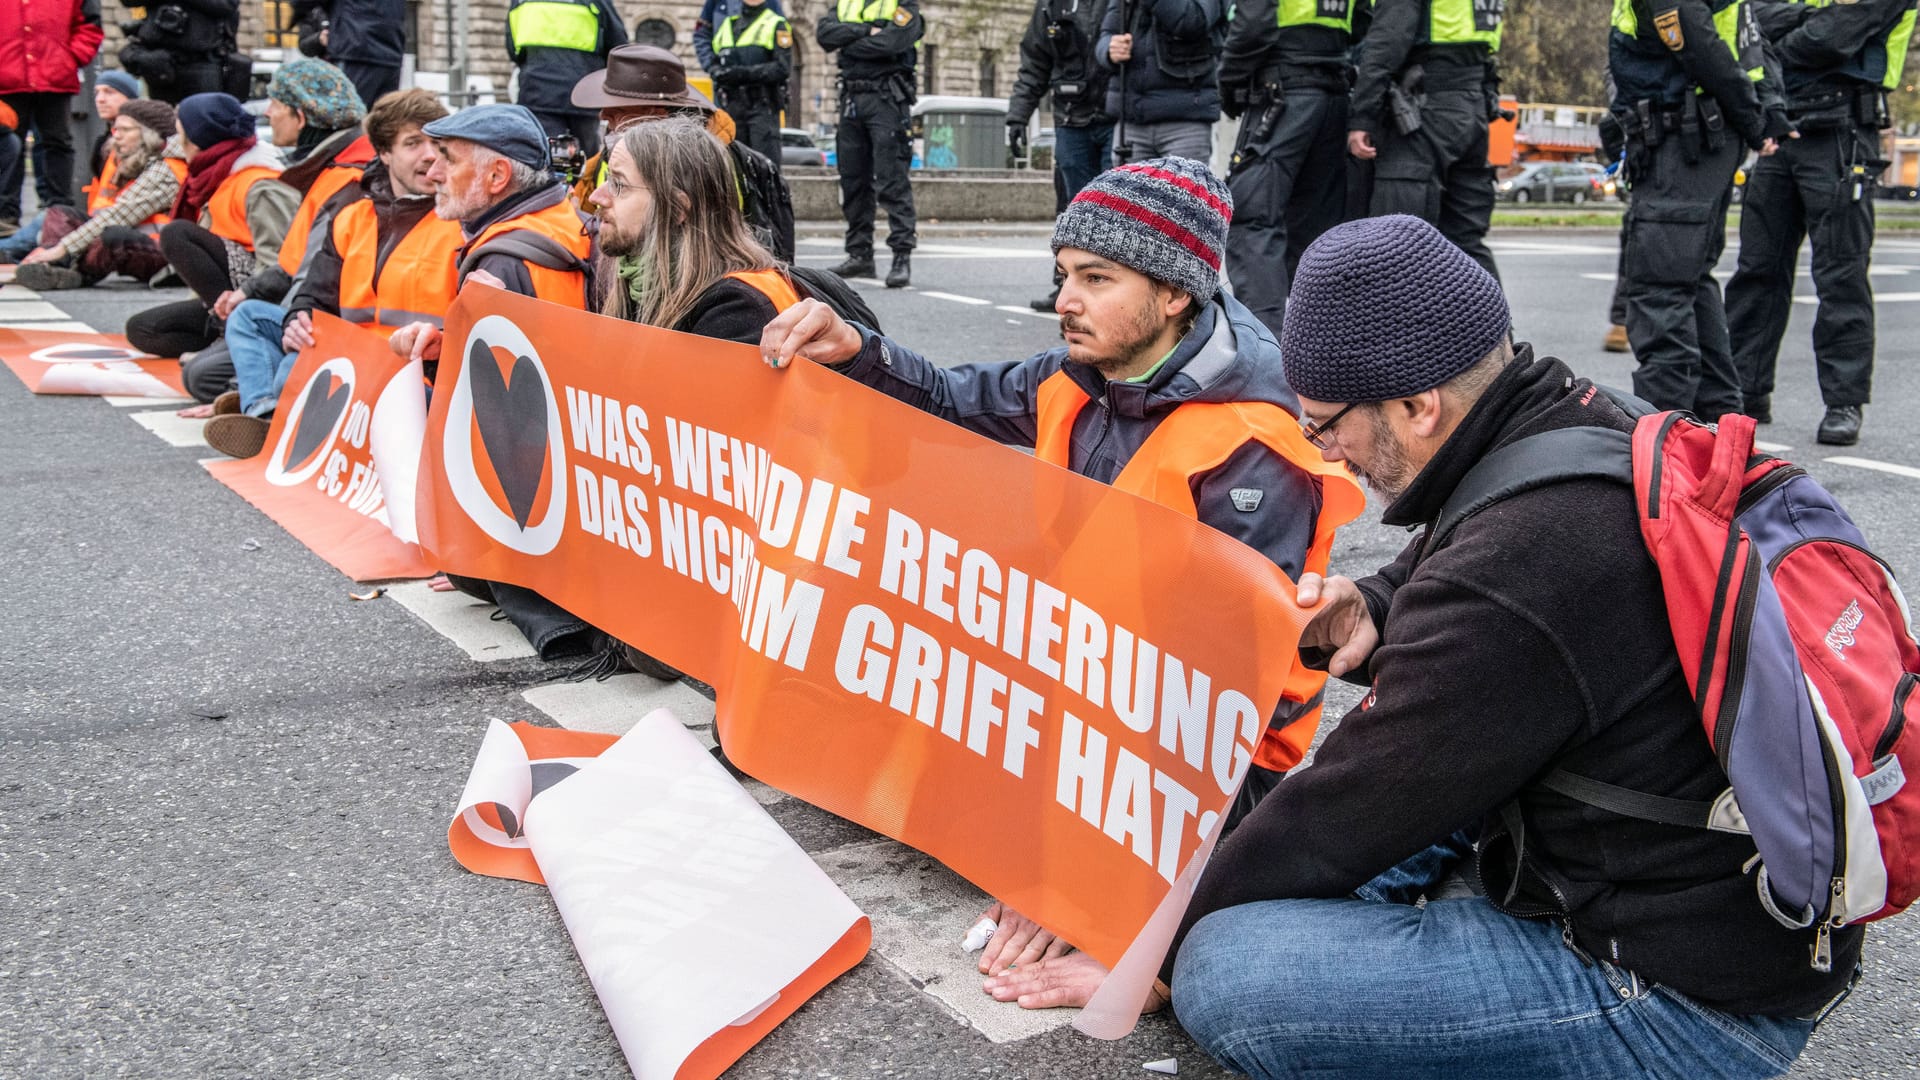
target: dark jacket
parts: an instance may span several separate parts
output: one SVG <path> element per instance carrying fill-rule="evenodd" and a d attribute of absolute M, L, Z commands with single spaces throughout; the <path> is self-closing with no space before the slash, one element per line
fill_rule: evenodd
<path fill-rule="evenodd" d="M 1050 90 L 1054 90 L 1052 105 L 1055 127 L 1077 128 L 1112 121 L 1105 109 L 1111 71 L 1095 61 L 1094 52 L 1110 0 L 1038 0 L 1019 47 L 1020 66 L 1009 102 L 1007 122 L 1025 124 Z M 1078 88 L 1078 93 L 1067 95 L 1066 88 Z"/>
<path fill-rule="evenodd" d="M 326 5 L 330 25 L 327 52 L 329 60 L 337 65 L 347 62 L 370 66 L 401 67 L 405 49 L 404 30 L 407 14 L 405 0 L 332 0 Z"/>
<path fill-rule="evenodd" d="M 768 13 L 765 18 L 778 19 L 773 47 L 737 45 L 715 55 L 711 75 L 715 88 L 716 104 L 732 113 L 769 109 L 779 112 L 787 107 L 787 86 L 792 70 L 792 33 L 790 24 L 777 13 Z M 746 32 L 762 14 L 763 8 L 738 15 L 735 25 L 736 37 Z"/>
<path fill-rule="evenodd" d="M 1005 444 L 1032 447 L 1036 442 L 1039 386 L 1061 370 L 1092 399 L 1074 423 L 1068 463 L 1073 472 L 1110 484 L 1163 419 L 1184 402 L 1269 402 L 1298 417 L 1299 403 L 1286 383 L 1273 337 L 1246 308 L 1224 292 L 1202 310 L 1189 334 L 1146 383 L 1110 382 L 1092 367 L 1067 361 L 1067 347 L 1060 346 L 1024 360 L 939 367 L 895 342 L 862 329 L 864 344 L 858 357 L 835 370 L 920 409 Z M 1193 484 L 1199 520 L 1255 548 L 1296 579 L 1304 563 L 1321 501 L 1318 481 L 1257 442 L 1249 442 Z M 1262 490 L 1265 512 L 1244 512 L 1233 506 L 1233 489 Z"/>
<path fill-rule="evenodd" d="M 1905 13 L 1915 8 L 1915 0 L 1861 0 L 1818 8 L 1785 0 L 1748 0 L 1779 64 L 1790 103 L 1832 91 L 1879 86 L 1888 65 L 1887 39 Z"/>
<path fill-rule="evenodd" d="M 704 0 L 701 12 L 696 21 L 691 35 L 697 61 L 703 70 L 711 71 L 714 64 L 711 42 L 712 35 L 722 19 L 730 15 L 737 14 L 746 9 L 741 0 Z M 783 16 L 787 15 L 781 0 L 766 0 L 764 6 Z"/>
<path fill-rule="evenodd" d="M 1345 93 L 1347 56 L 1352 43 L 1351 34 L 1324 26 L 1278 26 L 1278 0 L 1237 0 L 1221 60 L 1219 82 L 1223 88 L 1249 88 L 1260 82 L 1261 74 L 1274 67 L 1284 88 L 1308 87 Z M 1356 13 L 1355 32 L 1364 32 L 1364 19 Z M 1354 7 L 1365 10 L 1364 0 L 1354 0 Z"/>
<path fill-rule="evenodd" d="M 903 75 L 907 93 L 913 92 L 912 76 L 917 62 L 916 44 L 924 34 L 925 24 L 917 0 L 899 0 L 895 18 L 870 24 L 865 22 L 842 22 L 830 2 L 828 11 L 816 22 L 816 41 L 824 51 L 836 53 L 842 79 L 853 82 L 899 81 Z"/>
<path fill-rule="evenodd" d="M 757 236 L 781 262 L 790 262 L 794 259 L 795 241 L 794 213 L 790 189 L 779 168 L 765 156 L 736 139 L 726 145 L 740 181 L 744 200 L 743 213 Z"/>
<path fill-rule="evenodd" d="M 1436 45 L 1425 41 L 1431 9 L 1430 0 L 1374 0 L 1370 22 L 1360 48 L 1348 122 L 1348 130 L 1378 133 L 1386 123 L 1388 83 L 1400 79 L 1407 69 L 1418 64 L 1424 71 L 1426 91 L 1480 91 L 1494 77 L 1489 51 L 1484 45 L 1453 43 Z"/>
<path fill-rule="evenodd" d="M 1786 133 L 1785 116 L 1777 111 L 1770 116 L 1763 102 L 1765 88 L 1757 86 L 1747 73 L 1748 66 L 1762 66 L 1757 44 L 1750 60 L 1737 59 L 1719 36 L 1713 18 L 1713 7 L 1704 0 L 1652 0 L 1651 7 L 1656 15 L 1670 10 L 1676 14 L 1683 47 L 1670 50 L 1653 23 L 1641 23 L 1635 36 L 1614 28 L 1609 34 L 1609 70 L 1617 89 L 1613 109 L 1619 115 L 1644 99 L 1665 110 L 1695 100 L 1694 88 L 1703 89 L 1719 106 L 1729 127 L 1751 148 L 1759 149 L 1768 135 Z"/>
<path fill-rule="evenodd" d="M 693 309 L 671 328 L 677 331 L 753 345 L 759 344 L 763 330 L 778 314 L 771 300 L 756 288 L 732 278 L 723 278 L 709 287 L 697 300 Z"/>
<path fill-rule="evenodd" d="M 1114 76 L 1108 84 L 1106 111 L 1131 123 L 1178 121 L 1213 122 L 1220 118 L 1221 104 L 1218 89 L 1218 67 L 1226 25 L 1224 0 L 1135 0 L 1132 6 L 1133 26 L 1122 29 L 1122 4 L 1110 3 L 1095 48 L 1095 62 Z M 1122 80 L 1110 56 L 1110 38 L 1130 31 L 1134 37 L 1131 57 L 1126 63 L 1124 107 L 1121 98 Z"/>
<path fill-rule="evenodd" d="M 1444 547 L 1420 561 L 1418 537 L 1394 564 L 1360 582 L 1382 639 L 1360 676 L 1374 691 L 1326 739 L 1312 765 L 1288 775 L 1218 850 L 1200 882 L 1181 933 L 1211 911 L 1267 899 L 1344 897 L 1368 880 L 1456 830 L 1482 823 L 1478 869 L 1489 898 L 1514 915 L 1563 920 L 1578 948 L 1728 1012 L 1798 1016 L 1812 1013 L 1844 987 L 1857 961 L 1863 934 L 1857 926 L 1833 934 L 1833 973 L 1819 974 L 1808 965 L 1813 932 L 1784 930 L 1763 911 L 1743 864 L 1755 854 L 1751 838 L 1622 818 L 1529 785 L 1554 766 L 1648 794 L 1708 800 L 1728 786 L 1700 724 L 1671 639 L 1658 573 L 1643 544 L 1631 488 L 1609 481 L 1579 479 L 1507 498 L 1461 524 Z M 1524 347 L 1381 520 L 1390 526 L 1430 523 L 1469 468 L 1492 450 L 1535 432 L 1580 426 L 1630 430 L 1632 422 L 1589 382 Z M 1526 831 L 1526 862 L 1511 900 L 1513 843 L 1498 811 L 1516 798 Z"/>
<path fill-rule="evenodd" d="M 249 296 L 292 304 L 307 281 L 312 252 L 317 252 L 320 237 L 329 233 L 333 214 L 363 196 L 361 184 L 356 181 L 345 185 L 328 198 L 317 210 L 308 234 L 307 249 L 302 255 L 298 275 L 288 275 L 276 260 L 261 262 L 243 289 Z M 277 179 L 292 188 L 304 199 L 308 191 L 323 172 L 337 164 L 336 160 L 364 134 L 359 125 L 333 133 L 303 156 L 300 161 L 285 168 Z"/>
<path fill-rule="evenodd" d="M 393 250 L 421 220 L 434 213 L 434 196 L 398 196 L 384 164 L 377 160 L 366 167 L 359 185 L 351 185 L 374 202 L 377 236 L 375 282 Z M 288 301 L 289 317 L 302 310 L 317 310 L 336 315 L 340 313 L 339 296 L 343 257 L 334 242 L 331 224 L 320 233 L 318 249 L 308 264 L 302 286 Z"/>
<path fill-rule="evenodd" d="M 610 1 L 597 0 L 593 5 L 597 16 L 599 40 L 594 51 L 546 47 L 521 48 L 515 42 L 509 21 L 505 29 L 507 50 L 514 63 L 520 67 L 517 103 L 537 112 L 587 116 L 597 115 L 597 110 L 572 106 L 571 94 L 575 85 L 588 75 L 605 67 L 608 53 L 614 48 L 629 42 L 628 34 L 618 12 Z"/>

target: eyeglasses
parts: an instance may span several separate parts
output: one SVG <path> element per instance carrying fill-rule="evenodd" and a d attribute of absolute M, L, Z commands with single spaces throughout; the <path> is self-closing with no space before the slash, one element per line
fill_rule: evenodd
<path fill-rule="evenodd" d="M 1325 421 L 1301 424 L 1303 436 L 1314 446 L 1324 451 L 1331 448 L 1326 439 L 1336 425 L 1350 412 L 1360 404 L 1356 402 L 1347 405 Z"/>

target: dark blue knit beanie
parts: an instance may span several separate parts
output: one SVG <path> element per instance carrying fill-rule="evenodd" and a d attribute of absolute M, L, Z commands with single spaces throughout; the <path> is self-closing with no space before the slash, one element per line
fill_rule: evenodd
<path fill-rule="evenodd" d="M 1314 242 L 1302 256 L 1288 297 L 1281 339 L 1283 367 L 1290 386 L 1303 397 L 1330 403 L 1374 402 L 1409 396 L 1445 383 L 1491 353 L 1510 333 L 1510 308 L 1496 279 L 1428 223 L 1406 214 L 1355 220 L 1331 229 Z"/>
<path fill-rule="evenodd" d="M 187 139 L 202 150 L 228 140 L 253 136 L 256 129 L 256 119 L 232 96 L 218 92 L 203 92 L 186 97 L 176 108 L 177 119 Z"/>

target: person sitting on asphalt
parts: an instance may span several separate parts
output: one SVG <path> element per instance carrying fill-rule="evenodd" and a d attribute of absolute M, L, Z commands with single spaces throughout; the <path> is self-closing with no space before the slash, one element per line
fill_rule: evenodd
<path fill-rule="evenodd" d="M 455 254 L 458 286 L 476 280 L 527 296 L 584 310 L 590 296 L 592 243 L 564 182 L 554 176 L 546 133 L 532 113 L 518 105 L 473 106 L 424 126 L 437 154 L 428 176 L 435 186 L 436 213 L 443 219 L 460 222 L 464 242 Z M 530 589 L 449 574 L 447 579 L 458 589 L 495 604 L 546 661 L 592 650 L 601 636 L 590 625 Z M 437 367 L 442 343 L 442 325 L 422 318 L 397 330 L 389 341 L 395 352 Z"/>
<path fill-rule="evenodd" d="M 84 188 L 89 214 L 105 203 L 98 198 L 103 182 L 110 185 L 113 179 L 111 145 L 112 127 L 122 104 L 141 97 L 139 82 L 127 72 L 110 70 L 96 74 L 93 97 L 95 112 L 107 128 L 93 145 L 89 157 L 90 181 Z M 8 237 L 5 228 L 0 229 L 0 263 L 17 263 L 42 244 L 39 234 L 46 215 L 44 206 L 41 212 L 24 222 Z M 18 116 L 12 108 L 0 102 L 0 176 L 7 175 L 23 148 L 14 130 L 18 125 Z M 173 135 L 170 127 L 165 135 Z"/>
<path fill-rule="evenodd" d="M 783 262 L 792 263 L 795 249 L 794 217 L 790 190 L 776 164 L 735 138 L 733 120 L 687 83 L 684 63 L 672 52 L 652 45 L 626 44 L 611 50 L 606 67 L 581 79 L 572 92 L 573 105 L 598 109 L 610 139 L 634 123 L 676 116 L 695 116 L 726 146 L 736 179 L 736 199 L 758 241 Z M 581 205 L 590 206 L 592 195 L 604 182 L 608 162 L 604 152 L 587 161 L 574 193 Z"/>
<path fill-rule="evenodd" d="M 299 203 L 298 192 L 277 180 L 283 168 L 281 155 L 273 147 L 258 144 L 253 116 L 232 95 L 212 92 L 188 96 L 177 109 L 177 123 L 189 169 L 167 223 L 161 230 L 160 245 L 173 269 L 195 293 L 196 299 L 167 303 L 129 317 L 124 333 L 135 347 L 156 356 L 173 357 L 208 346 L 220 336 L 220 320 L 239 300 L 237 292 L 262 264 L 272 264 Z"/>
<path fill-rule="evenodd" d="M 39 292 L 88 286 L 116 272 L 146 283 L 163 273 L 169 264 L 155 237 L 167 222 L 187 169 L 172 107 L 158 100 L 135 99 L 117 107 L 110 134 L 110 150 L 104 172 L 89 189 L 89 215 L 64 206 L 51 206 L 44 214 L 39 233 L 41 244 L 23 259 L 14 281 Z"/>
<path fill-rule="evenodd" d="M 1863 941 L 1860 926 L 1832 930 L 1830 971 L 1810 964 L 1821 927 L 1785 930 L 1754 896 L 1751 836 L 1618 816 L 1538 783 L 1556 768 L 1662 800 L 1710 800 L 1728 787 L 1674 647 L 1659 571 L 1644 545 L 1633 488 L 1605 479 L 1575 479 L 1521 491 L 1466 519 L 1431 553 L 1424 532 L 1390 565 L 1364 579 L 1303 577 L 1298 602 L 1316 610 L 1301 639 L 1302 651 L 1371 690 L 1320 746 L 1313 764 L 1286 777 L 1215 852 L 1201 877 L 1165 968 L 1179 1022 L 1223 1065 L 1256 1077 L 1329 1073 L 1452 1080 L 1464 1076 L 1769 1076 L 1785 1071 L 1855 978 Z M 1563 363 L 1511 342 L 1509 307 L 1496 280 L 1431 226 L 1404 215 L 1339 225 L 1305 252 L 1287 307 L 1281 350 L 1288 376 L 1329 460 L 1349 466 L 1387 499 L 1385 525 L 1430 526 L 1473 465 L 1531 433 L 1585 427 L 1631 432 L 1635 420 Z"/>
<path fill-rule="evenodd" d="M 300 351 L 314 343 L 312 313 L 321 310 L 386 337 L 417 318 L 439 324 L 454 295 L 454 253 L 463 240 L 458 224 L 434 214 L 434 188 L 429 176 L 437 157 L 423 126 L 449 114 L 433 92 L 415 88 L 383 96 L 366 117 L 366 133 L 378 157 L 351 186 L 365 194 L 331 216 L 307 263 L 303 281 L 283 306 L 260 300 L 244 300 L 227 320 L 227 336 L 238 388 L 216 399 L 204 434 L 210 446 L 233 457 L 251 457 L 261 450 L 281 391 Z"/>
<path fill-rule="evenodd" d="M 279 178 L 301 198 L 274 259 L 261 261 L 249 278 L 215 302 L 214 314 L 227 320 L 242 301 L 251 298 L 279 304 L 300 283 L 306 261 L 317 248 L 311 237 L 324 234 L 332 215 L 361 197 L 359 182 L 363 168 L 376 157 L 360 126 L 365 112 L 352 84 L 342 70 L 321 60 L 301 59 L 280 66 L 269 85 L 266 115 L 275 144 L 285 150 L 287 166 Z M 203 405 L 181 411 L 184 417 L 212 416 L 210 402 L 236 385 L 231 353 L 223 339 L 212 342 L 182 363 L 183 385 Z"/>
<path fill-rule="evenodd" d="M 1344 468 L 1324 461 L 1299 426 L 1300 404 L 1286 382 L 1274 337 L 1244 306 L 1220 289 L 1220 269 L 1232 203 L 1228 190 L 1201 162 L 1165 157 L 1107 170 L 1087 185 L 1058 219 L 1051 241 L 1063 286 L 1057 304 L 1066 344 L 1025 360 L 938 367 L 897 343 L 844 321 L 818 301 L 803 301 L 775 318 L 762 337 L 762 354 L 779 367 L 797 356 L 827 364 L 854 380 L 998 441 L 1035 448 L 1038 458 L 1168 505 L 1255 548 L 1293 578 L 1325 572 L 1336 528 L 1359 516 L 1364 497 Z M 1230 821 L 1236 821 L 1304 755 L 1318 723 L 1325 674 L 1296 663 Z M 979 962 L 982 973 L 1052 964 L 1096 985 L 1106 971 L 1018 913 L 997 904 L 987 912 L 1000 926 Z M 1190 478 L 1177 494 L 1135 486 L 1137 480 L 1173 466 Z M 1143 455 L 1158 468 L 1130 469 Z"/>

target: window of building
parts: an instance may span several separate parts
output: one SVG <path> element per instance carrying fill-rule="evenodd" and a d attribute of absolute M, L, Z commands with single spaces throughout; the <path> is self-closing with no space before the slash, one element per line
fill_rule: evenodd
<path fill-rule="evenodd" d="M 922 93 L 930 95 L 937 93 L 938 45 L 928 43 L 921 46 L 921 59 L 923 84 Z"/>
<path fill-rule="evenodd" d="M 997 51 L 990 48 L 981 50 L 979 65 L 979 95 L 985 97 L 997 97 Z"/>
<path fill-rule="evenodd" d="M 666 49 L 672 49 L 676 43 L 677 34 L 672 24 L 661 18 L 650 17 L 639 20 L 634 26 L 632 39 L 635 43 L 651 45 Z"/>

